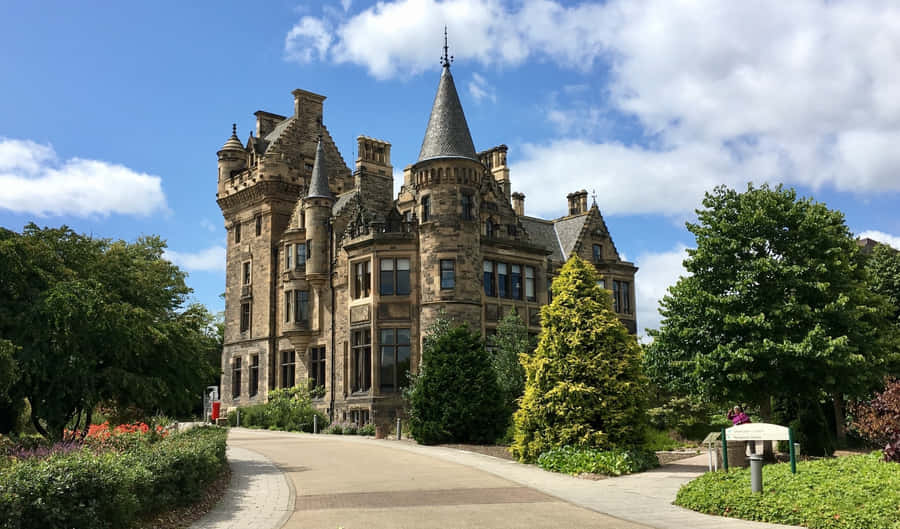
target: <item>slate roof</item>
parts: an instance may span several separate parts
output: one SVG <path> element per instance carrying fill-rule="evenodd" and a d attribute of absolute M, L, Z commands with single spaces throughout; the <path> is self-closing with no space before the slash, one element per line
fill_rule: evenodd
<path fill-rule="evenodd" d="M 480 161 L 476 153 L 472 139 L 448 64 L 444 66 L 423 141 L 418 161 L 440 158 L 466 158 L 476 161 Z"/>
<path fill-rule="evenodd" d="M 533 243 L 551 251 L 551 256 L 552 260 L 561 262 L 564 261 L 559 242 L 554 226 L 550 221 L 528 217 L 519 217 L 519 220 L 529 235 Z"/>
<path fill-rule="evenodd" d="M 279 122 L 264 138 L 266 149 L 267 149 L 277 141 L 290 124 L 294 122 L 295 118 L 293 116 Z"/>
<path fill-rule="evenodd" d="M 317 142 L 316 152 L 308 191 L 306 198 L 329 198 L 333 200 L 334 197 L 329 188 L 327 177 L 325 173 L 324 151 L 321 138 Z"/>
<path fill-rule="evenodd" d="M 567 217 L 554 221 L 554 226 L 564 258 L 563 260 L 567 259 L 572 253 L 580 235 L 588 218 L 588 212 L 574 216 Z"/>
<path fill-rule="evenodd" d="M 343 210 L 354 198 L 358 194 L 358 190 L 354 189 L 344 193 L 340 194 L 332 207 L 332 216 L 340 216 Z"/>

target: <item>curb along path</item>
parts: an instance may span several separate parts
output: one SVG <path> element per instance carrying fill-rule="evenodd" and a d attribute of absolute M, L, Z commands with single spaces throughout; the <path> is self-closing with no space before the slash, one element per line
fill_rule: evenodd
<path fill-rule="evenodd" d="M 281 471 L 266 457 L 257 452 L 243 448 L 228 446 L 227 451 L 227 458 L 232 471 L 232 477 L 227 492 L 217 505 L 203 517 L 192 524 L 189 529 L 279 529 L 294 511 L 295 493 L 292 486 Z"/>

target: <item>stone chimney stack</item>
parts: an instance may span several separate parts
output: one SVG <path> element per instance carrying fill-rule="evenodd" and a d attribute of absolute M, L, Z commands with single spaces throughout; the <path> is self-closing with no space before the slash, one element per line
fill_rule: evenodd
<path fill-rule="evenodd" d="M 588 194 L 586 190 L 580 190 L 567 195 L 568 207 L 568 215 L 575 215 L 583 213 L 588 210 L 587 201 Z"/>
<path fill-rule="evenodd" d="M 376 205 L 380 210 L 387 211 L 393 204 L 393 169 L 390 159 L 391 143 L 366 136 L 358 136 L 357 141 L 358 154 L 356 161 L 356 169 L 354 173 L 355 185 L 365 199 Z"/>
<path fill-rule="evenodd" d="M 525 195 L 520 192 L 512 192 L 511 196 L 513 208 L 517 216 L 524 216 L 524 205 Z"/>
<path fill-rule="evenodd" d="M 317 128 L 323 114 L 323 103 L 326 97 L 321 95 L 310 92 L 301 89 L 297 89 L 292 92 L 294 99 L 294 116 L 302 121 L 306 121 L 313 127 Z"/>
<path fill-rule="evenodd" d="M 280 115 L 260 110 L 254 113 L 257 119 L 256 122 L 256 136 L 259 138 L 265 138 L 275 127 L 275 126 L 286 118 Z"/>

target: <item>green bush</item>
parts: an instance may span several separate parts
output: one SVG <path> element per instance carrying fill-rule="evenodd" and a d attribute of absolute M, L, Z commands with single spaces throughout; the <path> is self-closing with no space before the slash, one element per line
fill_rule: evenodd
<path fill-rule="evenodd" d="M 368 423 L 358 429 L 358 435 L 363 436 L 375 436 L 375 427 L 374 423 Z"/>
<path fill-rule="evenodd" d="M 569 445 L 604 450 L 633 448 L 640 445 L 645 418 L 644 407 L 646 381 L 641 369 L 641 350 L 634 336 L 630 335 L 613 311 L 609 293 L 598 285 L 599 278 L 593 265 L 574 255 L 564 266 L 552 285 L 553 298 L 552 303 L 541 308 L 541 331 L 538 347 L 533 354 L 520 357 L 526 373 L 525 393 L 514 416 L 516 431 L 512 452 L 520 461 L 531 462 L 548 450 Z"/>
<path fill-rule="evenodd" d="M 324 433 L 326 434 L 343 435 L 343 425 L 339 423 L 334 423 L 324 430 Z"/>
<path fill-rule="evenodd" d="M 646 428 L 644 435 L 644 440 L 643 447 L 648 450 L 653 451 L 668 451 L 675 450 L 681 447 L 683 443 L 677 441 L 671 437 L 667 431 L 654 429 L 655 428 Z"/>
<path fill-rule="evenodd" d="M 590 473 L 614 476 L 644 471 L 659 466 L 658 457 L 650 450 L 600 450 L 567 446 L 553 449 L 540 455 L 537 462 L 540 467 L 546 470 L 570 474 Z"/>
<path fill-rule="evenodd" d="M 137 517 L 163 509 L 190 503 L 200 498 L 208 485 L 220 474 L 225 465 L 225 430 L 213 428 L 197 428 L 183 433 L 173 434 L 155 443 L 132 443 L 126 452 L 113 451 L 95 452 L 86 448 L 67 453 L 59 453 L 43 458 L 34 458 L 17 461 L 0 471 L 0 529 L 68 529 L 95 528 L 99 529 L 128 527 Z"/>
<path fill-rule="evenodd" d="M 309 392 L 300 386 L 295 386 L 291 388 L 272 390 L 268 396 L 268 402 L 240 408 L 240 420 L 241 426 L 251 428 L 256 427 L 276 430 L 313 432 L 314 416 L 318 416 L 318 427 L 320 431 L 325 429 L 329 423 L 327 415 L 313 407 L 310 398 Z M 229 425 L 237 426 L 237 413 L 235 409 L 227 414 Z"/>
<path fill-rule="evenodd" d="M 424 342 L 421 371 L 414 378 L 406 395 L 409 405 L 409 424 L 411 437 L 421 444 L 433 444 L 453 442 L 491 443 L 503 432 L 508 422 L 508 416 L 495 375 L 479 335 L 470 331 L 467 326 L 451 327 L 445 319 L 439 318 L 426 335 Z"/>
<path fill-rule="evenodd" d="M 881 461 L 881 452 L 875 452 L 868 455 L 833 458 L 797 463 L 797 474 L 791 474 L 788 463 L 763 466 L 764 493 L 750 494 L 750 475 L 748 469 L 707 473 L 683 486 L 678 493 L 675 504 L 705 513 L 780 524 L 799 525 L 813 529 L 836 528 L 861 529 L 897 529 L 900 525 L 900 465 Z"/>

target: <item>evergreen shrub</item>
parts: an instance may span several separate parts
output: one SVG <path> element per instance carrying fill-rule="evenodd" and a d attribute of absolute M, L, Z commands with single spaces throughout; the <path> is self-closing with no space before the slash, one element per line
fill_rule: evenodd
<path fill-rule="evenodd" d="M 441 317 L 428 331 L 425 336 L 420 373 L 414 377 L 406 394 L 409 407 L 409 426 L 411 436 L 418 442 L 424 444 L 451 443 L 491 443 L 506 429 L 508 417 L 497 380 L 479 335 L 470 331 L 466 325 L 454 327 Z"/>
<path fill-rule="evenodd" d="M 640 445 L 645 422 L 644 403 L 644 389 L 647 383 L 642 373 L 640 347 L 613 312 L 610 294 L 598 285 L 599 278 L 593 266 L 574 255 L 564 266 L 552 285 L 553 301 L 541 309 L 541 332 L 538 346 L 534 353 L 520 357 L 526 373 L 525 392 L 514 418 L 516 430 L 511 452 L 522 461 L 533 462 L 544 452 L 565 446 L 605 450 L 633 448 Z"/>

